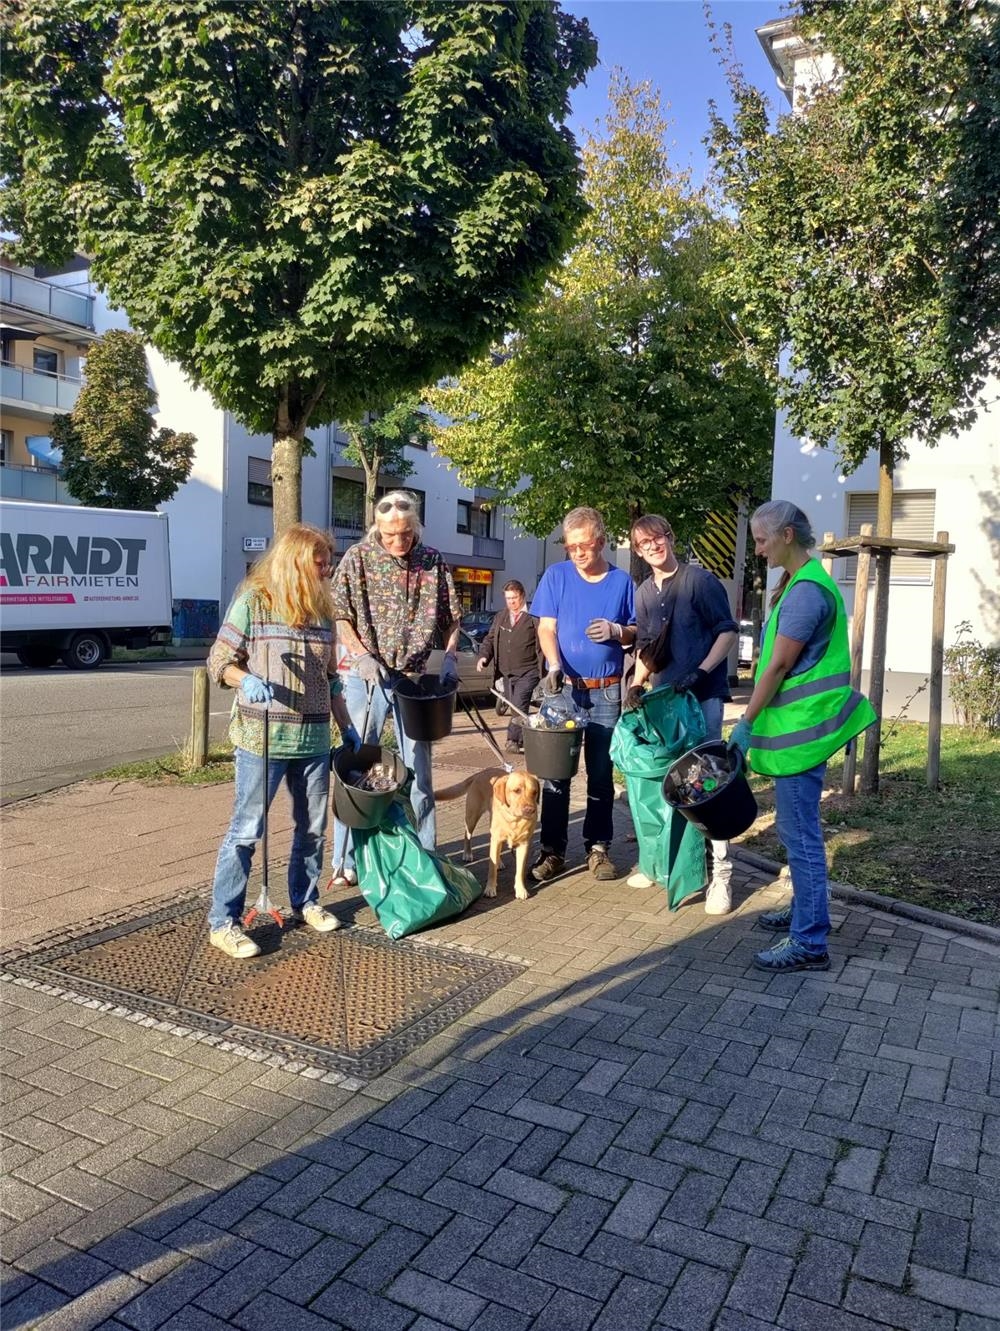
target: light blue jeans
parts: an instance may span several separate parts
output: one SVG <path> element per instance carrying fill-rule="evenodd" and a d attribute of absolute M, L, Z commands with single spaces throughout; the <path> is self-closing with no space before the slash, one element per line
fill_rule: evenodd
<path fill-rule="evenodd" d="M 826 767 L 826 762 L 795 776 L 775 777 L 777 835 L 786 849 L 793 887 L 791 938 L 809 953 L 825 954 L 830 927 L 826 857 L 820 821 L 820 801 Z"/>
<path fill-rule="evenodd" d="M 434 850 L 436 842 L 436 816 L 433 789 L 431 743 L 426 741 L 413 741 L 404 731 L 399 708 L 394 696 L 380 685 L 375 685 L 366 734 L 362 733 L 368 696 L 367 685 L 358 675 L 349 672 L 344 680 L 344 700 L 349 712 L 351 721 L 365 743 L 377 743 L 391 706 L 395 732 L 402 760 L 414 775 L 409 796 L 415 819 L 418 837 L 425 849 Z M 342 868 L 354 869 L 353 842 L 349 829 L 334 818 L 332 865 L 335 873 Z"/>
<path fill-rule="evenodd" d="M 305 904 L 318 901 L 318 885 L 323 865 L 329 794 L 329 752 L 302 758 L 271 758 L 268 764 L 267 803 L 269 808 L 283 779 L 291 796 L 294 826 L 288 869 L 289 898 L 293 910 L 300 910 Z M 239 922 L 244 912 L 247 886 L 254 852 L 263 831 L 263 758 L 238 747 L 235 751 L 235 803 L 230 825 L 219 851 L 213 884 L 208 926 L 214 931 L 230 921 Z"/>

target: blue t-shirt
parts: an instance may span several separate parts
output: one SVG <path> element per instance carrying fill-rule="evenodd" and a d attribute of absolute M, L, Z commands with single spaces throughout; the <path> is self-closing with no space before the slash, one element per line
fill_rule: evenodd
<path fill-rule="evenodd" d="M 584 632 L 592 619 L 601 618 L 626 626 L 635 623 L 634 589 L 631 578 L 622 570 L 613 566 L 599 582 L 590 582 L 584 579 L 569 560 L 546 568 L 535 592 L 530 609 L 532 616 L 557 619 L 557 640 L 565 673 L 575 678 L 605 678 L 623 673 L 624 653 L 620 642 L 593 643 Z"/>
<path fill-rule="evenodd" d="M 799 675 L 812 668 L 822 658 L 832 635 L 836 617 L 836 605 L 827 591 L 817 583 L 808 580 L 798 582 L 786 592 L 778 608 L 777 633 L 795 641 L 807 644 L 789 672 L 789 677 Z"/>

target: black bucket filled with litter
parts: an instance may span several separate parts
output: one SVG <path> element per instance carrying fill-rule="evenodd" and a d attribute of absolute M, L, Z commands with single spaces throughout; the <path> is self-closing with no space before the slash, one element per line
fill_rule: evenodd
<path fill-rule="evenodd" d="M 445 738 L 451 734 L 458 683 L 442 684 L 435 674 L 423 674 L 416 680 L 404 676 L 393 683 L 393 692 L 398 701 L 404 731 L 409 738 L 416 741 L 435 741 Z"/>
<path fill-rule="evenodd" d="M 556 780 L 571 779 L 578 771 L 584 731 L 580 729 L 537 729 L 526 724 L 522 731 L 522 737 L 526 771 L 542 780 Z"/>
<path fill-rule="evenodd" d="M 356 752 L 346 745 L 334 753 L 331 788 L 335 817 L 350 828 L 369 829 L 378 826 L 387 808 L 407 779 L 407 768 L 396 753 L 379 745 L 365 744 Z"/>
<path fill-rule="evenodd" d="M 707 741 L 684 753 L 668 770 L 662 785 L 663 799 L 710 839 L 720 841 L 732 839 L 748 829 L 758 816 L 757 804 L 746 777 L 744 757 L 740 750 L 721 741 Z"/>

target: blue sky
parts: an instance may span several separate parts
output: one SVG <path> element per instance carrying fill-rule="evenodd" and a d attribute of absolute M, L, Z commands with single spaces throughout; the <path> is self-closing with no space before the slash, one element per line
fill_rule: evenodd
<path fill-rule="evenodd" d="M 701 0 L 562 0 L 564 10 L 588 20 L 598 42 L 600 64 L 590 75 L 586 86 L 575 91 L 570 125 L 580 141 L 584 128 L 594 132 L 597 120 L 606 114 L 608 81 L 611 68 L 620 65 L 634 82 L 649 79 L 659 88 L 666 117 L 671 121 L 668 133 L 671 164 L 677 168 L 692 167 L 694 183 L 701 183 L 707 169 L 707 154 L 701 141 L 708 131 L 708 100 L 713 97 L 725 113 L 729 106 L 725 77 L 711 48 Z M 765 22 L 780 17 L 784 0 L 713 0 L 712 9 L 718 27 L 728 21 L 732 26 L 736 52 L 749 79 L 764 90 L 775 105 L 784 104 L 770 67 L 754 31 Z"/>

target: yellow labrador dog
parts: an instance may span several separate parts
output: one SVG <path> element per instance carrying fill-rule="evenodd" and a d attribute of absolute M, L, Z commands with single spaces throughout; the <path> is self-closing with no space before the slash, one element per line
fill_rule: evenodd
<path fill-rule="evenodd" d="M 491 814 L 491 834 L 488 876 L 484 896 L 495 897 L 501 853 L 505 846 L 511 846 L 515 855 L 515 897 L 520 900 L 527 900 L 526 869 L 529 849 L 538 819 L 540 785 L 537 777 L 522 771 L 507 772 L 504 768 L 491 768 L 482 771 L 453 786 L 435 793 L 435 800 L 449 800 L 465 795 L 465 843 L 464 858 L 467 862 L 473 859 L 471 840 L 477 825 L 488 807 Z"/>

